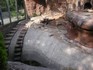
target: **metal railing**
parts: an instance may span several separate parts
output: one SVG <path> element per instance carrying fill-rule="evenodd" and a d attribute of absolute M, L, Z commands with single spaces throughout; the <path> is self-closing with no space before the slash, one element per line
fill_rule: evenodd
<path fill-rule="evenodd" d="M 18 7 L 18 2 L 17 1 L 19 0 L 14 0 L 15 4 L 15 13 L 13 13 L 17 15 L 13 16 L 10 14 L 12 13 L 11 10 L 9 0 L 6 0 L 6 7 L 7 11 L 5 12 L 2 11 L 2 6 L 0 6 L 0 26 L 3 26 L 7 24 L 5 23 L 9 24 L 13 22 L 14 22 L 13 19 L 13 17 L 15 21 L 20 21 L 18 20 L 26 19 L 26 15 L 28 15 L 26 13 L 25 6 L 26 5 L 22 4 L 24 5 L 22 11 L 21 9 L 22 13 L 24 10 L 24 13 L 21 17 L 20 14 Z M 7 13 L 8 16 L 7 17 L 3 15 L 5 14 L 3 13 Z M 23 2 L 24 4 L 24 1 L 24 0 L 23 1 Z M 8 21 L 7 22 L 7 20 L 8 20 Z"/>

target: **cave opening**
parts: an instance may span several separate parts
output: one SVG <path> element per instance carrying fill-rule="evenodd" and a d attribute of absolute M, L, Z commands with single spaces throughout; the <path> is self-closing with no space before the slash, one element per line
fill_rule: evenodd
<path fill-rule="evenodd" d="M 39 0 L 39 4 L 44 5 L 42 6 L 46 7 L 46 0 Z"/>
<path fill-rule="evenodd" d="M 92 7 L 91 3 L 90 2 L 87 2 L 86 4 L 85 2 L 84 9 L 91 9 Z"/>
<path fill-rule="evenodd" d="M 35 2 L 45 7 L 46 7 L 46 0 L 34 0 Z"/>

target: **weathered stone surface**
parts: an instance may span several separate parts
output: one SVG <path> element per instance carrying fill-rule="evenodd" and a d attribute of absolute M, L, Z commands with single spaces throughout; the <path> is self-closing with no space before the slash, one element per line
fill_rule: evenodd
<path fill-rule="evenodd" d="M 93 61 L 93 55 L 91 51 L 90 54 L 87 54 L 87 53 L 84 49 L 80 48 L 75 44 L 73 40 L 69 41 L 66 41 L 68 40 L 64 38 L 67 38 L 63 35 L 67 32 L 66 31 L 63 27 L 63 30 L 59 31 L 56 27 L 52 27 L 51 29 L 51 25 L 49 29 L 49 27 L 42 28 L 44 27 L 40 28 L 35 28 L 33 27 L 29 28 L 29 29 L 24 40 L 23 55 L 22 54 L 23 61 L 27 61 L 34 60 L 45 66 L 49 68 L 51 68 L 59 70 L 61 70 L 65 68 L 63 67 L 70 68 L 77 70 L 93 70 L 93 65 L 92 67 Z M 82 48 L 82 45 L 81 46 Z"/>
<path fill-rule="evenodd" d="M 27 65 L 20 62 L 13 62 L 9 61 L 8 64 L 8 70 L 54 70 L 52 69 L 41 67 L 39 67 Z"/>
<path fill-rule="evenodd" d="M 93 5 L 93 1 L 91 0 L 25 0 L 26 9 L 29 16 L 33 16 L 33 14 L 35 14 L 39 15 L 49 11 L 60 12 L 61 14 L 65 14 L 67 10 L 69 10 L 74 11 L 72 10 L 78 11 L 86 9 L 92 9 L 93 7 L 92 3 Z M 85 5 L 88 4 L 89 4 L 89 5 Z M 90 7 L 88 6 L 90 5 Z"/>
<path fill-rule="evenodd" d="M 68 30 L 72 33 L 70 33 L 73 37 L 73 35 L 75 36 L 74 40 L 79 42 L 83 44 L 87 47 L 89 48 L 93 48 L 93 13 L 83 12 L 68 12 L 67 15 L 68 20 L 72 23 L 73 26 L 72 29 L 73 32 L 71 32 L 71 29 Z M 73 34 L 77 34 L 75 35 Z M 75 31 L 73 31 L 73 30 L 74 30 Z"/>
<path fill-rule="evenodd" d="M 62 15 L 66 13 L 66 9 L 67 9 L 66 5 L 66 1 L 64 0 L 59 0 L 61 1 L 57 0 L 59 1 L 55 0 L 23 0 L 25 1 L 26 11 L 27 9 L 27 14 L 30 16 L 40 15 L 46 12 L 52 11 L 57 12 L 62 14 Z M 52 14 L 52 13 L 51 12 L 51 14 Z"/>
<path fill-rule="evenodd" d="M 93 13 L 85 12 L 68 12 L 67 15 L 68 20 L 76 26 L 80 27 L 80 28 L 88 30 L 93 31 Z"/>
<path fill-rule="evenodd" d="M 25 2 L 25 7 L 26 5 L 27 14 L 30 16 L 34 16 L 39 15 L 45 12 L 43 11 L 45 10 L 43 5 L 39 3 L 39 0 L 24 0 Z"/>

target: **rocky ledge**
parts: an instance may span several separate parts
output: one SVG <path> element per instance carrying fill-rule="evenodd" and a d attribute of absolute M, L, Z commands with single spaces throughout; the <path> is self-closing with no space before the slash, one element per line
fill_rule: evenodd
<path fill-rule="evenodd" d="M 41 67 L 32 66 L 19 62 L 14 62 L 8 61 L 8 70 L 54 70 L 52 69 Z"/>

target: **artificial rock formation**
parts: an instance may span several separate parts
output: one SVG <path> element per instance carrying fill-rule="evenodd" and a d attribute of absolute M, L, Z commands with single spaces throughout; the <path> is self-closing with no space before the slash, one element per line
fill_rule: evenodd
<path fill-rule="evenodd" d="M 80 42 L 84 42 L 82 43 L 84 44 L 88 47 L 89 47 L 93 48 L 93 15 L 92 17 L 93 13 L 85 12 L 68 12 L 67 15 L 67 19 L 72 23 L 73 27 L 73 28 L 77 30 L 77 34 L 74 36 L 78 36 L 74 39 Z M 73 34 L 73 33 L 72 32 L 72 34 Z"/>
<path fill-rule="evenodd" d="M 88 45 L 88 47 L 93 47 L 92 44 L 93 43 L 89 41 L 91 41 L 93 33 L 89 32 L 93 30 L 92 20 L 93 18 L 92 18 L 93 16 L 91 16 L 91 13 L 84 14 L 84 12 L 93 12 L 92 7 L 93 9 L 93 0 L 25 0 L 25 3 L 28 14 L 30 16 L 40 15 L 44 13 L 44 15 L 45 16 L 40 16 L 41 18 L 44 17 L 42 18 L 54 19 L 56 18 L 57 20 L 60 16 L 61 17 L 66 14 L 67 13 L 66 18 L 67 17 L 72 18 L 67 20 L 70 20 L 71 24 L 73 22 L 75 25 L 81 27 L 76 29 L 78 29 L 82 32 L 79 33 L 79 38 L 80 36 L 82 40 L 86 38 L 88 39 L 87 42 L 84 43 L 86 43 L 90 42 L 91 44 L 92 45 Z M 78 13 L 77 15 L 74 13 L 70 13 L 68 14 L 67 12 L 69 11 L 73 12 L 72 11 L 78 12 L 83 11 L 80 15 Z M 55 15 L 51 17 L 51 15 L 50 15 L 49 14 Z M 51 11 L 51 13 L 47 13 L 47 11 L 48 12 Z M 45 14 L 46 12 L 47 14 L 47 17 Z M 56 14 L 56 13 L 60 13 L 61 14 Z M 80 25 L 84 24 L 83 25 L 83 26 Z M 79 29 L 82 28 L 81 30 Z M 31 19 L 32 21 L 32 18 Z"/>
<path fill-rule="evenodd" d="M 45 12 L 49 11 L 53 11 L 63 13 L 66 11 L 66 1 L 64 0 L 25 0 L 25 4 L 27 12 L 29 16 L 38 15 L 40 15 L 44 13 Z"/>
<path fill-rule="evenodd" d="M 43 67 L 38 67 L 29 65 L 19 62 L 14 62 L 8 61 L 8 69 L 6 70 L 54 70 L 52 69 L 51 69 Z"/>
<path fill-rule="evenodd" d="M 29 16 L 31 16 L 37 14 L 38 14 L 38 15 L 43 13 L 44 11 L 44 6 L 41 4 L 39 4 L 39 0 L 25 0 L 26 9 Z"/>
<path fill-rule="evenodd" d="M 93 50 L 91 50 L 91 53 L 90 50 L 91 49 L 88 49 L 84 50 L 83 48 L 79 48 L 83 46 L 78 44 L 77 44 L 71 40 L 70 41 L 66 39 L 66 37 L 64 36 L 67 32 L 63 25 L 62 24 L 61 29 L 58 28 L 53 25 L 53 26 L 48 24 L 47 26 L 41 27 L 43 26 L 38 26 L 34 24 L 34 26 L 32 26 L 29 28 L 24 40 L 24 44 L 22 54 L 22 61 L 35 61 L 48 68 L 54 69 L 57 70 L 93 70 L 92 64 L 93 62 Z M 64 69 L 64 67 L 68 68 L 69 69 Z M 55 23 L 54 21 L 53 23 Z M 60 23 L 62 23 L 61 21 Z M 89 52 L 87 51 L 89 50 Z M 87 53 L 88 53 L 89 53 L 88 55 Z M 90 55 L 89 54 L 92 54 Z"/>
<path fill-rule="evenodd" d="M 68 20 L 74 24 L 76 26 L 84 30 L 93 31 L 93 15 L 92 17 L 93 14 L 88 12 L 68 12 L 67 15 Z"/>
<path fill-rule="evenodd" d="M 93 8 L 93 4 L 92 6 L 93 2 L 92 0 L 24 0 L 25 2 L 27 12 L 29 16 L 41 15 L 42 14 L 46 12 L 51 11 L 59 12 L 63 14 L 67 13 L 66 12 L 66 11 L 71 10 L 72 11 L 73 10 L 77 11 L 86 9 L 90 9 Z"/>

